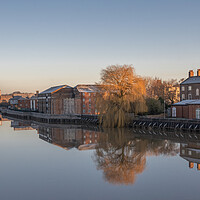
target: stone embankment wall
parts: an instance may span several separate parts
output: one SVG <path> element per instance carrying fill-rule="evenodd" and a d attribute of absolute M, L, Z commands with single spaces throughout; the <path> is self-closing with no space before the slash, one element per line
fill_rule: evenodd
<path fill-rule="evenodd" d="M 17 111 L 6 109 L 4 109 L 0 108 L 0 112 L 1 112 L 3 116 L 7 116 L 12 117 L 18 119 L 25 120 L 29 120 L 43 123 L 56 124 L 91 124 L 98 125 L 98 117 L 95 115 L 77 115 L 73 114 L 69 115 L 54 115 L 41 113 L 31 112 L 27 112 Z"/>

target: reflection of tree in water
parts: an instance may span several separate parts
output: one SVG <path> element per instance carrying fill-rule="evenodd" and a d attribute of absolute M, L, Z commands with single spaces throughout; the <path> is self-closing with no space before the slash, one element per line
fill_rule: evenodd
<path fill-rule="evenodd" d="M 136 175 L 141 173 L 144 171 L 146 164 L 146 157 L 147 153 L 150 155 L 157 155 L 161 154 L 166 155 L 176 155 L 178 152 L 178 147 L 176 144 L 166 140 L 154 140 L 138 139 L 134 137 L 134 134 L 125 129 L 115 129 L 111 130 L 108 130 L 100 135 L 99 142 L 95 154 L 95 161 L 97 165 L 97 169 L 103 170 L 105 180 L 113 184 L 126 184 L 124 185 L 134 184 Z"/>

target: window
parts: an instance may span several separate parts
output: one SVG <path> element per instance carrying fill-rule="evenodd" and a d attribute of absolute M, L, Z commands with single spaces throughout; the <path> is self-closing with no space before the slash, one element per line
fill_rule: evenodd
<path fill-rule="evenodd" d="M 192 155 L 192 152 L 190 151 L 188 151 L 188 155 L 192 156 L 190 155 Z"/>
<path fill-rule="evenodd" d="M 83 108 L 85 108 L 85 104 L 83 104 Z"/>
<path fill-rule="evenodd" d="M 91 93 L 89 93 L 89 96 L 91 96 Z"/>
<path fill-rule="evenodd" d="M 89 104 L 89 107 L 91 107 L 91 104 Z"/>
<path fill-rule="evenodd" d="M 191 100 L 192 99 L 192 95 L 190 94 L 188 94 L 188 99 Z"/>
<path fill-rule="evenodd" d="M 199 89 L 197 87 L 196 92 L 196 96 L 199 96 Z"/>
<path fill-rule="evenodd" d="M 181 88 L 182 91 L 185 91 L 185 87 L 183 85 Z"/>
<path fill-rule="evenodd" d="M 176 107 L 173 107 L 172 110 L 172 117 L 176 117 Z"/>
<path fill-rule="evenodd" d="M 185 150 L 182 150 L 182 154 L 185 154 Z"/>
<path fill-rule="evenodd" d="M 83 96 L 85 96 L 85 93 L 83 93 Z"/>
<path fill-rule="evenodd" d="M 191 91 L 192 90 L 192 86 L 188 86 L 188 90 Z"/>
<path fill-rule="evenodd" d="M 196 119 L 200 119 L 200 108 L 197 108 L 196 111 Z"/>
<path fill-rule="evenodd" d="M 85 102 L 85 98 L 83 98 L 83 102 Z"/>
<path fill-rule="evenodd" d="M 182 94 L 182 100 L 185 100 L 185 94 Z"/>
<path fill-rule="evenodd" d="M 91 102 L 91 99 L 89 99 L 89 102 Z"/>
<path fill-rule="evenodd" d="M 91 109 L 89 109 L 88 112 L 91 113 Z"/>
<path fill-rule="evenodd" d="M 83 113 L 85 113 L 85 109 L 83 109 Z"/>

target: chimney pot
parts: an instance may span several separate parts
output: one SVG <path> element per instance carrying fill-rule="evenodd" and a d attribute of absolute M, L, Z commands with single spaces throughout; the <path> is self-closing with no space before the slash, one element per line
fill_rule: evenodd
<path fill-rule="evenodd" d="M 189 72 L 189 77 L 193 77 L 194 76 L 194 72 L 195 71 L 191 70 Z"/>
<path fill-rule="evenodd" d="M 38 97 L 39 91 L 36 91 L 36 97 Z"/>

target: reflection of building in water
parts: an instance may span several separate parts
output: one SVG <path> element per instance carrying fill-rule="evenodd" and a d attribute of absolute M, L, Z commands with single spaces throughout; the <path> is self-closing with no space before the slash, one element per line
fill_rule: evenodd
<path fill-rule="evenodd" d="M 78 148 L 80 150 L 84 150 L 93 148 L 96 146 L 93 144 L 96 144 L 98 139 L 98 133 L 95 131 L 82 129 L 74 126 L 62 128 L 48 127 L 39 126 L 38 130 L 39 138 L 44 140 L 48 142 L 61 147 L 65 149 L 70 149 L 74 147 Z"/>
<path fill-rule="evenodd" d="M 0 126 L 2 126 L 2 123 L 5 121 L 10 121 L 10 120 L 6 118 L 2 118 L 4 117 L 0 114 Z"/>
<path fill-rule="evenodd" d="M 200 170 L 200 143 L 190 143 L 186 144 L 182 143 L 181 145 L 180 143 L 180 155 L 181 157 L 189 162 L 189 168 L 193 168 L 195 163 L 197 164 L 197 169 Z"/>
<path fill-rule="evenodd" d="M 31 126 L 31 124 L 27 122 L 28 123 L 20 121 L 14 121 L 16 120 L 12 121 L 11 122 L 11 127 L 14 128 L 14 131 L 27 130 L 34 130 L 35 128 Z"/>

